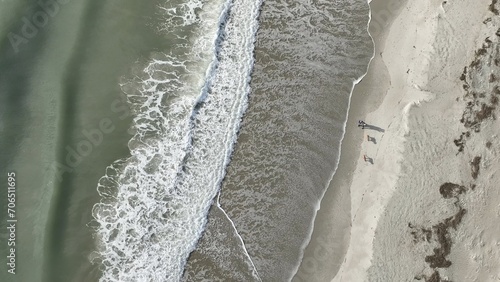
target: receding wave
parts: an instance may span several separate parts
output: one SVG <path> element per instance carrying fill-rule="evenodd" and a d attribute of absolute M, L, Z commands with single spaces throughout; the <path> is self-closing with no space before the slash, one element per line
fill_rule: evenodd
<path fill-rule="evenodd" d="M 159 13 L 165 18 L 164 25 L 159 27 L 159 33 L 174 44 L 170 50 L 153 54 L 133 78 L 123 81 L 121 85 L 133 114 L 133 136 L 129 143 L 131 157 L 117 161 L 108 167 L 104 176 L 100 179 L 97 189 L 102 199 L 94 206 L 93 213 L 96 223 L 95 232 L 98 248 L 93 261 L 102 265 L 102 281 L 176 281 L 180 279 L 189 253 L 194 249 L 206 223 L 206 217 L 210 206 L 220 186 L 235 140 L 241 117 L 246 107 L 250 76 L 253 64 L 253 49 L 260 0 L 228 1 L 188 0 L 174 5 L 169 3 L 159 8 Z"/>

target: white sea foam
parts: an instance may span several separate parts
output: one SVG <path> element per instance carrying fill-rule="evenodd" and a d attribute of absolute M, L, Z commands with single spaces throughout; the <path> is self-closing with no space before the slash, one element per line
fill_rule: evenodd
<path fill-rule="evenodd" d="M 225 216 L 230 223 L 242 245 L 244 253 L 251 265 L 253 269 L 253 273 L 252 274 L 257 281 L 262 281 L 262 280 L 259 275 L 256 267 L 252 260 L 252 259 L 246 248 L 245 244 L 243 239 L 239 233 L 234 223 L 226 212 L 222 207 L 219 200 L 220 196 L 220 193 L 217 197 L 217 206 L 220 210 Z"/>
<path fill-rule="evenodd" d="M 135 79 L 124 82 L 122 86 L 134 115 L 133 124 L 135 134 L 129 143 L 131 157 L 117 161 L 106 169 L 106 174 L 100 180 L 97 189 L 103 200 L 94 206 L 93 215 L 98 225 L 95 232 L 98 245 L 98 257 L 103 267 L 102 281 L 179 281 L 189 254 L 194 249 L 205 225 L 209 208 L 220 186 L 235 140 L 241 117 L 246 107 L 250 76 L 253 63 L 253 44 L 257 27 L 258 10 L 261 2 L 257 0 L 247 0 L 232 2 L 190 0 L 177 6 L 166 6 L 161 9 L 169 20 L 160 28 L 166 33 L 174 34 L 173 28 L 181 29 L 188 26 L 197 30 L 180 41 L 178 48 L 186 48 L 186 53 L 173 48 L 171 52 L 153 54 L 149 63 Z"/>

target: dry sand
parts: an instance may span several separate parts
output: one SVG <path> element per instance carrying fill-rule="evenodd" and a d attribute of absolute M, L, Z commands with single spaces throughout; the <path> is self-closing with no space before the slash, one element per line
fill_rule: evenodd
<path fill-rule="evenodd" d="M 367 91 L 383 91 L 372 95 L 384 97 L 380 103 L 370 97 L 378 107 L 374 110 L 365 104 L 368 114 L 361 116 L 362 110 L 350 111 L 351 124 L 358 119 L 354 113 L 374 127 L 366 128 L 352 178 L 344 182 L 350 186 L 351 210 L 351 231 L 346 254 L 334 281 L 500 281 L 500 190 L 495 185 L 500 182 L 500 143 L 497 138 L 500 131 L 497 105 L 500 94 L 500 67 L 499 38 L 500 18 L 495 14 L 500 5 L 484 0 L 462 0 L 440 1 L 430 0 L 408 1 L 401 10 L 389 1 L 375 0 L 371 3 L 373 18 L 380 26 L 371 26 L 376 44 L 376 52 L 364 85 L 353 95 L 362 95 Z M 384 21 L 390 23 L 383 29 L 379 29 Z M 372 162 L 362 160 L 365 154 Z M 390 18 L 397 13 L 392 24 Z M 346 134 L 347 139 L 356 134 Z M 336 261 L 331 264 L 336 269 Z"/>

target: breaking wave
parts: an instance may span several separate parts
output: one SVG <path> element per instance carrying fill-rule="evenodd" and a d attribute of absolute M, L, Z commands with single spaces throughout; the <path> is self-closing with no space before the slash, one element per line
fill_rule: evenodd
<path fill-rule="evenodd" d="M 101 202 L 94 206 L 93 213 L 96 222 L 95 233 L 98 247 L 94 261 L 102 266 L 102 281 L 177 281 L 181 279 L 185 264 L 190 252 L 194 249 L 207 221 L 206 217 L 211 204 L 219 189 L 236 137 L 242 115 L 246 108 L 249 85 L 253 62 L 253 52 L 260 0 L 220 1 L 189 0 L 178 4 L 166 4 L 157 10 L 165 20 L 158 32 L 174 45 L 170 50 L 152 54 L 149 60 L 134 77 L 122 82 L 121 86 L 133 115 L 133 136 L 129 143 L 130 157 L 116 161 L 107 168 L 97 187 Z"/>

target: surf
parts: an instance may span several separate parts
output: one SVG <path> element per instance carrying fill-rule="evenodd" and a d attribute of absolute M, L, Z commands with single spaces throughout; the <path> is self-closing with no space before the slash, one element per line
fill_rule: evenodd
<path fill-rule="evenodd" d="M 246 108 L 250 77 L 254 61 L 253 52 L 260 1 L 254 0 L 236 1 L 199 1 L 193 0 L 158 8 L 165 17 L 164 26 L 159 27 L 159 33 L 173 39 L 181 50 L 173 48 L 168 52 L 160 52 L 153 54 L 142 70 L 131 79 L 124 80 L 121 84 L 133 116 L 132 137 L 128 145 L 131 157 L 114 162 L 108 168 L 96 187 L 102 200 L 94 206 L 92 213 L 96 223 L 94 233 L 98 248 L 91 260 L 102 267 L 101 281 L 180 281 L 189 253 L 193 251 L 207 221 L 208 211 L 220 187 L 234 145 L 241 118 Z"/>

